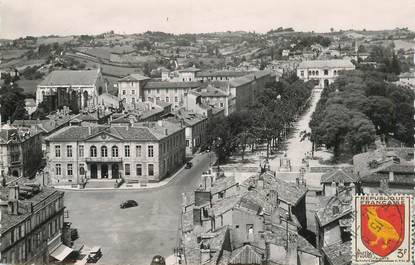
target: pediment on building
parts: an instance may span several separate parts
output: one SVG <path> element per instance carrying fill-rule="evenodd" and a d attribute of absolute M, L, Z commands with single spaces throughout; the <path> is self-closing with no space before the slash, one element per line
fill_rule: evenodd
<path fill-rule="evenodd" d="M 103 131 L 91 136 L 84 141 L 89 142 L 116 142 L 123 141 L 123 139 L 119 136 L 106 131 Z"/>

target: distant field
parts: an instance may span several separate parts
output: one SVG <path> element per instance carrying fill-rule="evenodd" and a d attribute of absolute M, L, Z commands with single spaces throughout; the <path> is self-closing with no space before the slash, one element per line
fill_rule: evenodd
<path fill-rule="evenodd" d="M 37 39 L 37 43 L 40 44 L 47 44 L 58 43 L 60 44 L 71 41 L 74 38 L 71 36 L 67 36 L 65 37 L 42 37 Z"/>
<path fill-rule="evenodd" d="M 19 50 L 13 49 L 15 50 L 0 50 L 0 59 L 4 60 L 8 60 L 12 59 L 19 58 L 25 54 L 28 50 L 26 49 L 17 49 Z"/>
<path fill-rule="evenodd" d="M 135 72 L 139 72 L 141 69 L 137 67 L 124 67 L 112 65 L 98 63 L 90 59 L 85 57 L 81 58 L 80 56 L 72 56 L 68 55 L 68 57 L 70 57 L 74 58 L 78 60 L 86 65 L 86 68 L 97 68 L 99 65 L 102 69 L 103 74 L 106 75 L 118 77 L 123 77 L 127 75 Z"/>
<path fill-rule="evenodd" d="M 77 49 L 79 51 L 93 56 L 99 58 L 109 60 L 110 56 L 110 52 L 111 48 L 109 47 L 96 47 L 92 48 L 88 47 L 81 47 Z"/>
<path fill-rule="evenodd" d="M 406 50 L 410 49 L 414 49 L 415 47 L 415 42 L 399 40 L 395 40 L 394 42 L 395 46 L 395 50 L 396 48 L 397 50 L 401 49 L 401 48 Z"/>

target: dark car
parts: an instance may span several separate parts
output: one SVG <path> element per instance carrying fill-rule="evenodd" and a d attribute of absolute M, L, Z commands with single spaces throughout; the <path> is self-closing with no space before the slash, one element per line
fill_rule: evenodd
<path fill-rule="evenodd" d="M 186 169 L 190 169 L 193 165 L 192 162 L 187 162 L 185 166 Z"/>
<path fill-rule="evenodd" d="M 157 256 L 154 256 L 150 265 L 164 265 L 166 264 L 165 261 L 164 257 L 159 255 L 155 255 Z"/>
<path fill-rule="evenodd" d="M 124 209 L 125 208 L 135 207 L 139 205 L 138 204 L 135 200 L 129 200 L 125 201 L 120 204 L 120 208 Z"/>

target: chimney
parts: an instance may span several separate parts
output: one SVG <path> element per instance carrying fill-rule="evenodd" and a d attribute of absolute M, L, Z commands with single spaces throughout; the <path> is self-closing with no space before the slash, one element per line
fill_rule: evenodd
<path fill-rule="evenodd" d="M 204 244 L 203 241 L 200 248 L 201 256 L 201 264 L 204 264 L 211 260 L 211 253 L 209 244 Z"/>
<path fill-rule="evenodd" d="M 8 200 L 11 201 L 18 200 L 19 194 L 19 186 L 17 185 L 13 185 L 15 186 L 10 186 L 9 189 L 9 193 Z"/>
<path fill-rule="evenodd" d="M 166 127 L 165 131 L 165 135 L 168 135 L 168 129 Z"/>
<path fill-rule="evenodd" d="M 340 213 L 340 210 L 338 205 L 333 205 L 332 207 L 332 211 L 333 215 L 336 215 Z"/>
<path fill-rule="evenodd" d="M 386 179 L 381 179 L 380 182 L 380 190 L 383 191 L 387 191 L 389 187 L 388 180 Z"/>
<path fill-rule="evenodd" d="M 393 182 L 394 180 L 394 172 L 393 171 L 389 171 L 389 182 Z"/>
<path fill-rule="evenodd" d="M 16 186 L 10 186 L 9 190 L 8 205 L 8 214 L 13 215 L 18 215 L 19 211 L 19 203 L 18 199 L 19 195 L 19 186 L 15 185 Z"/>
<path fill-rule="evenodd" d="M 92 134 L 92 130 L 91 126 L 88 126 L 88 134 L 91 135 Z"/>

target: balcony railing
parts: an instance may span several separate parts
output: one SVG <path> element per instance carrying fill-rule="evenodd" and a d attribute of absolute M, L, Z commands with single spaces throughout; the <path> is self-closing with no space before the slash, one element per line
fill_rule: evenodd
<path fill-rule="evenodd" d="M 108 162 L 117 162 L 121 163 L 122 162 L 122 158 L 120 157 L 89 157 L 84 159 L 86 160 L 84 161 L 89 162 L 97 162 L 101 163 Z"/>

